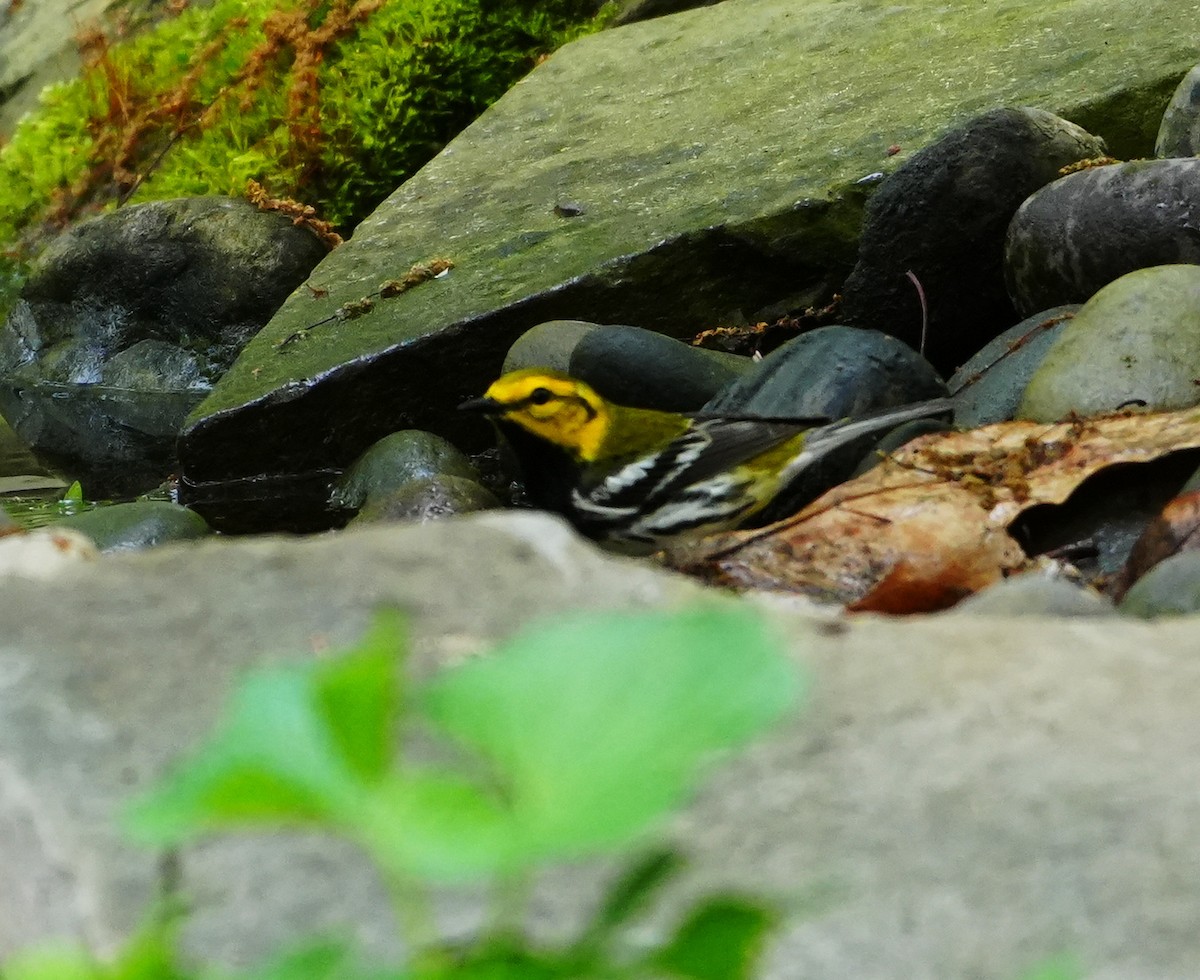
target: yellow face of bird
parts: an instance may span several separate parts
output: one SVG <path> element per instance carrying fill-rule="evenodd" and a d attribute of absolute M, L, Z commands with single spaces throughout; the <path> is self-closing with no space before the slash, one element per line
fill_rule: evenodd
<path fill-rule="evenodd" d="M 567 375 L 544 368 L 531 368 L 508 373 L 490 385 L 480 403 L 486 411 L 518 425 L 535 435 L 567 450 L 580 461 L 591 462 L 597 458 L 604 438 L 612 422 L 611 409 L 590 386 Z"/>

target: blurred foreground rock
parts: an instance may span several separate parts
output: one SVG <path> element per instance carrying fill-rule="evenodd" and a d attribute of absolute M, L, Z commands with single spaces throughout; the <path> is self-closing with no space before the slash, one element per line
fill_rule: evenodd
<path fill-rule="evenodd" d="M 1194 618 L 1161 621 L 963 617 L 841 619 L 788 600 L 760 600 L 813 682 L 806 706 L 790 723 L 718 773 L 675 825 L 693 867 L 669 897 L 672 908 L 699 892 L 733 886 L 777 899 L 790 912 L 769 956 L 769 978 L 1014 978 L 1054 953 L 1075 953 L 1090 980 L 1191 976 L 1200 957 L 1200 899 L 1190 869 L 1200 866 L 1200 797 L 1200 631 Z M 379 528 L 311 539 L 213 540 L 102 560 L 64 573 L 54 587 L 6 578 L 0 601 L 8 638 L 0 653 L 0 956 L 29 943 L 69 937 L 109 951 L 134 927 L 155 886 L 155 856 L 122 845 L 112 826 L 117 808 L 209 729 L 232 683 L 248 666 L 271 659 L 304 659 L 357 640 L 376 606 L 398 605 L 411 619 L 419 671 L 458 661 L 538 618 L 580 608 L 619 610 L 734 600 L 644 563 L 604 556 L 551 519 L 531 514 L 491 514 L 415 527 Z M 310 835 L 219 837 L 182 855 L 183 886 L 195 909 L 187 933 L 189 947 L 222 963 L 247 963 L 303 932 L 347 932 L 376 953 L 395 952 L 388 909 L 373 873 L 350 848 Z M 579 924 L 608 868 L 593 866 L 545 874 L 532 902 L 538 930 L 558 934 Z M 457 895 L 441 903 L 441 925 L 450 933 L 470 930 L 481 912 L 477 901 Z"/>

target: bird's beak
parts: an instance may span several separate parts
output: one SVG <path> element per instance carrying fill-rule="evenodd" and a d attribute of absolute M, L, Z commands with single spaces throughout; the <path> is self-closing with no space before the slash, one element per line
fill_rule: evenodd
<path fill-rule="evenodd" d="M 457 407 L 461 411 L 465 411 L 476 412 L 484 414 L 498 414 L 503 412 L 505 408 L 501 403 L 491 398 L 485 397 L 480 397 L 466 400 Z"/>

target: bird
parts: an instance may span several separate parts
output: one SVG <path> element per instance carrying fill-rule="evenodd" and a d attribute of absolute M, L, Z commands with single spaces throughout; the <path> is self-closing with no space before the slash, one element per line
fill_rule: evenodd
<path fill-rule="evenodd" d="M 694 416 L 614 404 L 586 383 L 558 370 L 534 367 L 508 372 L 489 385 L 483 396 L 463 402 L 459 409 L 491 416 L 511 444 L 523 471 L 532 504 L 564 514 L 579 531 L 613 550 L 636 554 L 652 553 L 680 541 L 752 524 L 804 471 L 836 449 L 865 436 L 885 432 L 904 422 L 951 413 L 953 401 L 940 398 L 833 422 L 826 418 L 775 419 L 750 416 Z"/>

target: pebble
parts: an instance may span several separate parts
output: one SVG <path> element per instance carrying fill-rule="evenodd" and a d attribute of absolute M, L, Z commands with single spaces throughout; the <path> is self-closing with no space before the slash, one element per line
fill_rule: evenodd
<path fill-rule="evenodd" d="M 1165 265 L 1131 272 L 1101 289 L 1069 321 L 1030 379 L 1017 409 L 1018 418 L 1053 423 L 1072 413 L 1087 416 L 1114 412 L 1132 403 L 1151 411 L 1185 408 L 1200 402 L 1200 292 L 1200 265 Z"/>
<path fill-rule="evenodd" d="M 1080 307 L 1076 304 L 1068 304 L 1046 310 L 1027 318 L 1004 332 L 968 360 L 949 380 L 948 386 L 955 402 L 954 424 L 961 428 L 973 428 L 1014 418 L 1025 390 L 1034 373 Z"/>
<path fill-rule="evenodd" d="M 1036 572 L 1009 577 L 968 597 L 952 608 L 947 615 L 1048 616 L 1088 617 L 1116 615 L 1116 609 L 1109 600 L 1094 590 L 1075 584 L 1060 577 L 1050 577 Z"/>
<path fill-rule="evenodd" d="M 945 395 L 947 387 L 932 365 L 902 341 L 879 331 L 840 325 L 818 328 L 787 342 L 753 366 L 751 370 L 704 405 L 703 413 L 734 413 L 778 417 L 821 417 L 836 419 Z"/>
<path fill-rule="evenodd" d="M 1118 605 L 1118 610 L 1123 614 L 1147 619 L 1200 612 L 1200 551 L 1186 551 L 1164 559 L 1133 584 Z"/>
<path fill-rule="evenodd" d="M 396 521 L 425 522 L 450 516 L 501 507 L 497 497 L 475 480 L 451 475 L 410 479 L 390 492 L 370 496 L 352 520 L 350 526 Z"/>
<path fill-rule="evenodd" d="M 1185 75 L 1176 89 L 1165 111 L 1156 140 L 1154 156 L 1158 158 L 1190 157 L 1200 154 L 1200 64 Z"/>
<path fill-rule="evenodd" d="M 56 526 L 83 534 L 90 538 L 101 553 L 107 553 L 142 550 L 173 541 L 190 540 L 208 535 L 211 531 L 202 516 L 190 509 L 167 501 L 142 500 L 103 506 L 69 516 L 61 520 Z"/>
<path fill-rule="evenodd" d="M 367 449 L 338 480 L 332 489 L 331 504 L 337 509 L 358 510 L 369 502 L 387 499 L 410 482 L 446 478 L 458 478 L 477 482 L 480 475 L 466 455 L 440 436 L 420 430 L 402 430 L 383 437 Z"/>
<path fill-rule="evenodd" d="M 1005 247 L 1005 274 L 1013 304 L 1023 317 L 1063 303 L 1084 302 L 1106 285 L 1134 270 L 1167 264 L 1200 263 L 1200 158 L 1135 161 L 1103 166 L 1072 173 L 1037 191 L 1023 203 L 1010 224 Z"/>

